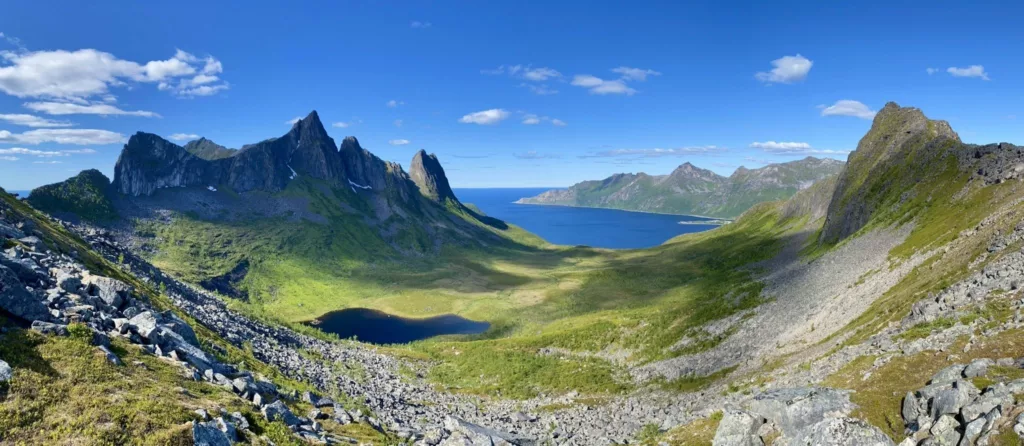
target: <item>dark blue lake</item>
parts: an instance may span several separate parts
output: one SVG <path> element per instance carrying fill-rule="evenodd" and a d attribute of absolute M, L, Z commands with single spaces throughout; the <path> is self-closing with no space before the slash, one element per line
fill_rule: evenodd
<path fill-rule="evenodd" d="M 604 209 L 515 204 L 518 199 L 537 195 L 552 188 L 519 188 L 463 189 L 454 189 L 455 194 L 462 202 L 474 204 L 487 214 L 524 228 L 552 243 L 567 245 L 586 245 L 596 247 L 621 249 L 650 247 L 659 245 L 671 238 L 681 234 L 703 231 L 717 227 L 717 225 L 679 224 L 680 221 L 701 221 L 709 219 L 688 216 L 656 214 Z"/>
<path fill-rule="evenodd" d="M 379 344 L 395 344 L 406 343 L 440 335 L 484 333 L 489 327 L 490 323 L 469 320 L 455 315 L 445 315 L 428 318 L 403 318 L 375 310 L 362 308 L 350 308 L 325 314 L 309 324 L 325 332 L 332 333 L 344 339 L 356 337 L 358 341 Z"/>

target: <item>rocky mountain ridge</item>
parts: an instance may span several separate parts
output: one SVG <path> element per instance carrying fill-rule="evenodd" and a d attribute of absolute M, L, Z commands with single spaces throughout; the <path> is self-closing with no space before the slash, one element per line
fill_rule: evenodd
<path fill-rule="evenodd" d="M 686 162 L 667 175 L 654 176 L 643 173 L 626 173 L 613 175 L 603 180 L 582 182 L 563 190 L 551 190 L 534 197 L 520 199 L 517 203 L 596 207 L 729 218 L 736 217 L 759 202 L 786 199 L 814 182 L 839 172 L 843 165 L 841 161 L 809 157 L 802 160 L 770 165 L 756 169 L 739 168 L 728 178 Z"/>

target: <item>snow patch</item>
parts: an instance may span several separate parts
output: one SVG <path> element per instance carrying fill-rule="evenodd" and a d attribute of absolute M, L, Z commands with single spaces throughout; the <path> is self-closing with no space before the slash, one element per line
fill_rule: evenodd
<path fill-rule="evenodd" d="M 216 188 L 212 186 L 208 186 L 207 189 L 212 192 L 217 192 L 217 190 Z"/>
<path fill-rule="evenodd" d="M 350 180 L 348 180 L 349 183 L 351 187 L 355 188 L 359 188 L 364 190 L 368 190 L 372 189 L 371 186 L 367 185 L 360 185 Z"/>
<path fill-rule="evenodd" d="M 291 174 L 290 179 L 295 179 L 298 175 L 294 169 L 289 165 L 288 166 L 289 170 L 290 168 Z"/>

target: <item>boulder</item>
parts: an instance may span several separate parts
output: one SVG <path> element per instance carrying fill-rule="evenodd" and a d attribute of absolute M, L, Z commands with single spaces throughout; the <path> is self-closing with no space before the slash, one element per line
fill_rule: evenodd
<path fill-rule="evenodd" d="M 214 420 L 219 430 L 225 434 L 226 438 L 232 442 L 238 441 L 237 432 L 235 426 L 231 422 L 227 421 L 222 417 L 219 417 Z"/>
<path fill-rule="evenodd" d="M 0 385 L 9 382 L 13 377 L 13 371 L 9 364 L 2 360 L 0 360 Z"/>
<path fill-rule="evenodd" d="M 98 348 L 104 355 L 108 362 L 116 366 L 121 366 L 122 362 L 117 356 L 117 355 L 112 352 L 109 347 L 101 344 Z"/>
<path fill-rule="evenodd" d="M 278 400 L 263 407 L 261 411 L 266 419 L 271 422 L 276 421 L 282 421 L 289 426 L 296 426 L 300 424 L 300 421 L 282 401 Z"/>
<path fill-rule="evenodd" d="M 45 305 L 38 298 L 28 291 L 25 287 L 19 280 L 16 274 L 7 267 L 0 265 L 0 308 L 21 319 L 28 321 L 40 319 L 44 320 L 49 317 L 49 312 Z"/>
<path fill-rule="evenodd" d="M 749 404 L 749 412 L 773 422 L 786 437 L 794 438 L 796 434 L 805 428 L 819 422 L 826 416 L 846 416 L 853 408 L 847 392 L 829 388 L 788 388 L 767 391 L 755 397 Z"/>
<path fill-rule="evenodd" d="M 452 437 L 448 440 L 462 441 L 467 444 L 506 445 L 508 444 L 525 446 L 536 444 L 532 440 L 515 435 L 498 431 L 474 424 L 453 416 L 447 416 L 444 422 L 445 429 L 452 433 Z"/>
<path fill-rule="evenodd" d="M 125 301 L 129 297 L 132 287 L 125 283 L 119 280 L 106 277 L 91 275 L 86 275 L 81 282 L 87 287 L 87 291 L 91 296 L 96 296 L 112 307 L 119 308 Z"/>
<path fill-rule="evenodd" d="M 763 443 L 757 433 L 764 421 L 760 418 L 739 410 L 726 410 L 713 439 L 712 446 L 761 446 Z"/>
<path fill-rule="evenodd" d="M 929 382 L 928 384 L 935 384 L 950 383 L 962 378 L 963 372 L 966 366 L 962 364 L 954 364 L 943 369 L 936 373 Z"/>
<path fill-rule="evenodd" d="M 61 336 L 69 336 L 67 325 L 58 324 L 37 320 L 32 322 L 31 327 L 32 330 L 43 334 Z"/>
<path fill-rule="evenodd" d="M 81 286 L 81 279 L 67 271 L 59 269 L 55 269 L 50 271 L 54 277 L 58 287 L 70 293 L 76 293 Z"/>
<path fill-rule="evenodd" d="M 158 325 L 158 321 L 155 316 L 151 311 L 143 311 L 130 319 L 129 322 L 134 328 L 136 333 L 151 343 L 159 343 L 158 336 L 153 335 L 157 333 Z"/>
<path fill-rule="evenodd" d="M 961 434 L 957 430 L 959 423 L 952 415 L 942 415 L 930 429 L 932 444 L 936 446 L 957 446 L 961 438 Z"/>
<path fill-rule="evenodd" d="M 827 418 L 802 430 L 789 445 L 794 446 L 893 446 L 894 442 L 877 428 L 860 420 L 846 417 Z"/>
<path fill-rule="evenodd" d="M 987 372 L 988 368 L 996 363 L 990 359 L 984 358 L 982 359 L 978 359 L 973 361 L 964 368 L 963 372 L 964 378 L 972 378 L 980 376 L 984 376 Z"/>
<path fill-rule="evenodd" d="M 938 392 L 931 402 L 931 409 L 930 414 L 933 420 L 937 420 L 944 415 L 957 415 L 962 407 L 969 403 L 973 395 L 977 395 L 977 389 L 971 384 L 963 380 L 955 381 L 953 386 Z"/>
<path fill-rule="evenodd" d="M 44 272 L 41 270 L 36 262 L 29 258 L 11 258 L 6 256 L 0 255 L 0 265 L 4 266 L 13 271 L 19 280 L 24 283 L 34 285 L 46 277 Z"/>
<path fill-rule="evenodd" d="M 194 446 L 231 446 L 231 442 L 228 438 L 225 433 L 220 430 L 215 422 L 193 422 L 192 434 Z"/>

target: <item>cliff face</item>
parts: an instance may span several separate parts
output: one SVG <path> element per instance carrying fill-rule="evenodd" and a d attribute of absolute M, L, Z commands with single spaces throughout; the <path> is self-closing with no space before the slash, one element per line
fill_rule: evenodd
<path fill-rule="evenodd" d="M 383 161 L 361 147 L 354 137 L 345 138 L 339 150 L 314 111 L 298 122 L 283 136 L 248 145 L 237 151 L 225 148 L 205 139 L 194 141 L 182 148 L 156 135 L 140 132 L 132 136 L 124 148 L 115 168 L 114 188 L 120 193 L 133 196 L 152 195 L 157 189 L 175 187 L 228 187 L 237 192 L 258 190 L 274 192 L 284 189 L 291 180 L 304 175 L 356 190 L 375 190 L 389 193 L 406 202 L 415 188 L 400 165 Z"/>
<path fill-rule="evenodd" d="M 458 202 L 456 197 L 450 186 L 443 168 L 437 158 L 433 153 L 428 155 L 425 151 L 421 150 L 414 155 L 411 162 L 410 169 L 410 174 L 412 181 L 416 184 L 423 195 L 436 202 L 443 203 L 449 200 Z"/>

